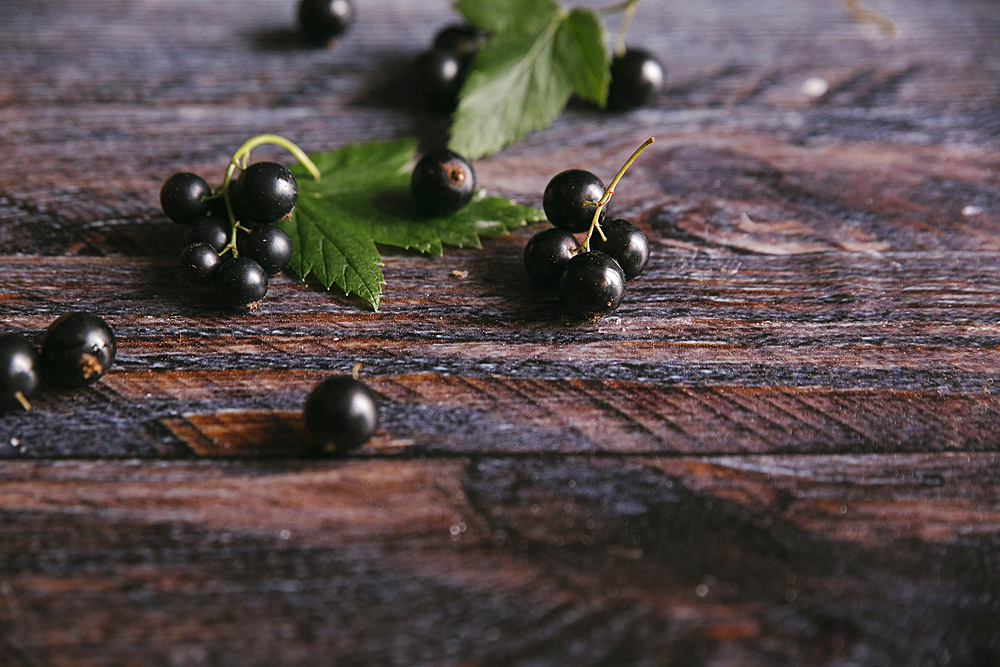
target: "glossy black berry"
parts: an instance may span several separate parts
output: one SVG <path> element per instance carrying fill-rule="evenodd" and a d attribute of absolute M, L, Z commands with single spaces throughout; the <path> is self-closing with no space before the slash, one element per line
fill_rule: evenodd
<path fill-rule="evenodd" d="M 529 240 L 524 250 L 524 259 L 525 267 L 534 284 L 540 288 L 548 290 L 555 290 L 558 285 L 559 278 L 567 262 L 573 257 L 578 245 L 576 238 L 568 231 L 553 227 L 537 233 Z"/>
<path fill-rule="evenodd" d="M 41 357 L 44 366 L 49 375 L 59 383 L 71 387 L 82 387 L 94 383 L 109 370 L 116 356 L 116 337 L 109 325 L 100 317 L 91 313 L 77 312 L 61 316 L 48 327 L 41 341 Z"/>
<path fill-rule="evenodd" d="M 268 276 L 275 276 L 286 268 L 291 259 L 292 247 L 288 235 L 280 228 L 270 225 L 260 225 L 252 228 L 251 232 L 238 240 L 238 248 L 241 253 L 258 262 Z"/>
<path fill-rule="evenodd" d="M 596 203 L 604 195 L 605 187 L 602 181 L 591 172 L 578 169 L 571 169 L 559 173 L 550 180 L 545 189 L 543 196 L 543 208 L 549 221 L 555 226 L 574 233 L 584 232 L 589 229 L 596 209 Z M 599 221 L 604 219 L 607 211 L 607 206 L 600 213 Z"/>
<path fill-rule="evenodd" d="M 161 207 L 168 218 L 176 222 L 184 224 L 191 224 L 209 212 L 209 204 L 204 198 L 212 195 L 212 189 L 205 180 L 196 174 L 184 172 L 174 174 L 166 180 L 161 189 L 160 196 Z"/>
<path fill-rule="evenodd" d="M 449 111 L 455 107 L 458 94 L 463 81 L 463 70 L 461 58 L 450 51 L 439 49 L 431 49 L 420 54 L 414 62 L 413 81 L 418 92 L 423 98 L 424 105 L 432 110 Z"/>
<path fill-rule="evenodd" d="M 664 70 L 658 61 L 647 52 L 639 49 L 630 49 L 620 56 L 614 56 L 611 67 L 611 80 L 608 91 L 607 108 L 613 111 L 625 111 L 649 104 L 663 87 L 665 78 Z"/>
<path fill-rule="evenodd" d="M 422 210 L 429 215 L 444 216 L 456 212 L 467 204 L 474 195 L 476 182 L 472 166 L 461 156 L 447 149 L 441 149 L 426 155 L 419 161 L 414 169 L 411 182 L 411 190 L 414 198 Z"/>
<path fill-rule="evenodd" d="M 596 319 L 613 311 L 619 306 L 624 294 L 625 276 L 616 262 L 606 254 L 598 252 L 584 252 L 576 255 L 567 263 L 560 278 L 558 290 L 561 307 L 572 315 L 586 319 Z"/>
<path fill-rule="evenodd" d="M 244 308 L 260 301 L 266 295 L 268 287 L 268 278 L 262 267 L 254 260 L 244 256 L 240 256 L 223 262 L 216 273 L 215 284 L 219 292 L 221 302 L 224 306 L 235 309 Z"/>
<path fill-rule="evenodd" d="M 302 0 L 299 6 L 298 16 L 300 29 L 305 37 L 316 46 L 325 46 L 333 39 L 344 33 L 355 20 L 355 10 L 353 4 L 348 0 Z"/>
<path fill-rule="evenodd" d="M 187 230 L 184 240 L 185 247 L 199 242 L 212 246 L 217 252 L 221 252 L 229 243 L 232 228 L 229 221 L 212 216 L 205 216 Z"/>
<path fill-rule="evenodd" d="M 433 43 L 434 48 L 453 53 L 461 59 L 466 60 L 471 59 L 488 38 L 487 33 L 469 24 L 452 24 L 441 30 L 436 36 Z"/>
<path fill-rule="evenodd" d="M 209 206 L 208 213 L 211 215 L 223 220 L 228 220 L 228 212 L 226 206 L 224 197 L 220 196 L 216 196 L 215 198 L 207 200 Z M 214 194 L 217 195 L 221 194 L 219 190 L 216 190 Z"/>
<path fill-rule="evenodd" d="M 182 276 L 187 282 L 197 285 L 205 285 L 212 281 L 222 262 L 221 258 L 214 247 L 205 243 L 194 243 L 185 247 L 179 257 L 179 269 Z"/>
<path fill-rule="evenodd" d="M 34 394 L 39 384 L 42 366 L 39 355 L 34 346 L 24 337 L 18 334 L 9 333 L 0 335 L 0 411 L 25 409 L 30 405 L 28 401 Z"/>
<path fill-rule="evenodd" d="M 230 198 L 237 220 L 245 224 L 252 223 L 266 224 L 276 222 L 290 214 L 296 204 L 298 193 L 297 181 L 286 166 L 273 162 L 259 162 L 250 165 L 246 170 L 242 171 L 236 181 L 231 182 Z"/>
<path fill-rule="evenodd" d="M 378 426 L 379 414 L 374 395 L 364 383 L 349 376 L 337 376 L 325 380 L 314 388 L 307 398 L 304 407 L 304 417 L 307 428 L 317 444 L 326 449 L 341 452 L 356 448 L 365 443 L 375 432 Z"/>
<path fill-rule="evenodd" d="M 612 257 L 620 266 L 627 280 L 631 280 L 643 272 L 648 262 L 650 254 L 648 239 L 642 230 L 628 220 L 618 219 L 602 222 L 601 227 L 608 241 L 602 240 L 599 234 L 595 232 L 590 239 L 590 246 L 592 250 L 603 252 Z"/>

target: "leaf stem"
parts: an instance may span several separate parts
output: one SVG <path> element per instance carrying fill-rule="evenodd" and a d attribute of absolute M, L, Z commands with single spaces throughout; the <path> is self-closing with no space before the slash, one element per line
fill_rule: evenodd
<path fill-rule="evenodd" d="M 621 179 L 625 172 L 643 151 L 655 141 L 655 137 L 650 137 L 638 148 L 633 153 L 623 165 L 606 189 L 600 200 L 595 203 L 596 207 L 592 221 L 583 244 L 583 249 L 586 253 L 590 251 L 590 240 L 596 228 L 603 241 L 607 240 L 603 232 L 600 227 L 599 220 L 601 213 L 610 200 L 614 193 L 614 188 Z"/>

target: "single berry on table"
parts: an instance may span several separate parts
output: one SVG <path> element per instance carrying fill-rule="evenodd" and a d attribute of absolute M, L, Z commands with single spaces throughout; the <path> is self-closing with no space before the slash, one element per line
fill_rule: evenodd
<path fill-rule="evenodd" d="M 0 335 L 0 411 L 19 409 L 31 409 L 28 401 L 35 393 L 39 384 L 42 365 L 38 352 L 26 338 L 18 334 L 8 333 Z"/>
<path fill-rule="evenodd" d="M 231 185 L 230 198 L 237 220 L 245 224 L 250 223 L 266 224 L 276 222 L 288 216 L 294 208 L 298 194 L 297 181 L 288 168 L 276 162 L 258 162 L 248 166 Z"/>
<path fill-rule="evenodd" d="M 469 24 L 453 24 L 447 26 L 437 33 L 433 43 L 434 48 L 453 53 L 464 61 L 471 59 L 485 42 L 488 36 L 485 32 Z"/>
<path fill-rule="evenodd" d="M 192 243 L 184 248 L 179 259 L 179 268 L 182 276 L 187 282 L 197 285 L 205 285 L 212 281 L 222 262 L 217 250 L 213 246 L 206 243 Z"/>
<path fill-rule="evenodd" d="M 212 195 L 211 187 L 202 177 L 192 173 L 182 172 L 171 175 L 164 183 L 161 189 L 160 196 L 161 207 L 169 219 L 182 224 L 191 224 L 209 212 L 210 204 L 205 198 Z"/>
<path fill-rule="evenodd" d="M 41 341 L 41 358 L 45 369 L 58 383 L 71 387 L 83 387 L 94 383 L 109 370 L 116 356 L 116 337 L 110 326 L 100 316 L 85 312 L 74 312 L 59 317 L 48 327 Z"/>
<path fill-rule="evenodd" d="M 214 281 L 219 293 L 222 304 L 227 307 L 239 309 L 247 307 L 260 301 L 266 295 L 268 287 L 268 278 L 263 268 L 255 260 L 241 256 L 227 260 L 219 267 Z"/>
<path fill-rule="evenodd" d="M 548 290 L 555 290 L 558 285 L 559 278 L 566 264 L 573 256 L 578 247 L 578 243 L 575 237 L 568 231 L 558 228 L 552 227 L 539 232 L 531 237 L 524 249 L 524 259 L 525 267 L 534 284 L 540 288 Z"/>
<path fill-rule="evenodd" d="M 596 204 L 604 195 L 605 187 L 602 181 L 591 172 L 579 169 L 570 169 L 559 173 L 550 180 L 545 189 L 543 196 L 543 209 L 549 221 L 556 227 L 575 233 L 585 232 L 590 228 L 596 208 Z M 599 221 L 603 220 L 608 209 L 604 206 L 599 217 Z"/>
<path fill-rule="evenodd" d="M 184 242 L 186 247 L 196 243 L 203 243 L 211 246 L 218 252 L 222 252 L 230 242 L 231 226 L 228 221 L 211 216 L 205 216 L 200 221 L 193 225 L 186 231 Z"/>
<path fill-rule="evenodd" d="M 344 33 L 355 20 L 355 9 L 350 0 L 302 0 L 299 6 L 298 16 L 300 29 L 309 40 L 318 46 L 327 46 L 330 41 Z"/>
<path fill-rule="evenodd" d="M 304 416 L 307 428 L 317 444 L 325 448 L 333 447 L 333 451 L 341 452 L 356 448 L 365 443 L 377 430 L 379 417 L 378 408 L 374 395 L 364 383 L 349 376 L 336 376 L 323 381 L 309 394 L 304 406 Z"/>
<path fill-rule="evenodd" d="M 613 311 L 619 306 L 624 295 L 625 277 L 617 263 L 608 254 L 597 252 L 584 252 L 576 255 L 567 263 L 560 278 L 558 289 L 560 304 L 567 312 L 584 319 L 596 319 Z"/>
<path fill-rule="evenodd" d="M 650 251 L 648 240 L 644 232 L 630 221 L 618 218 L 601 223 L 601 228 L 607 240 L 603 240 L 596 231 L 590 239 L 590 249 L 608 254 L 619 264 L 627 280 L 631 280 L 641 274 L 649 261 Z"/>
<path fill-rule="evenodd" d="M 256 261 L 264 270 L 269 277 L 277 275 L 287 267 L 291 259 L 292 247 L 289 237 L 282 229 L 271 225 L 259 225 L 252 228 L 249 234 L 239 236 L 238 241 L 238 248 L 239 252 Z"/>
<path fill-rule="evenodd" d="M 460 57 L 449 51 L 435 48 L 421 53 L 414 62 L 414 80 L 416 88 L 423 96 L 426 107 L 437 111 L 448 111 L 455 107 L 458 94 L 463 82 L 463 69 Z"/>
<path fill-rule="evenodd" d="M 611 79 L 608 91 L 607 108 L 612 111 L 627 111 L 650 103 L 663 87 L 665 78 L 664 70 L 658 61 L 646 51 L 638 49 L 629 49 L 622 55 L 613 57 L 610 73 Z"/>
<path fill-rule="evenodd" d="M 475 192 L 476 180 L 472 167 L 465 158 L 454 152 L 447 149 L 441 149 L 424 155 L 414 169 L 411 182 L 411 190 L 414 198 L 425 213 L 438 216 L 449 215 L 461 209 L 471 200 Z"/>

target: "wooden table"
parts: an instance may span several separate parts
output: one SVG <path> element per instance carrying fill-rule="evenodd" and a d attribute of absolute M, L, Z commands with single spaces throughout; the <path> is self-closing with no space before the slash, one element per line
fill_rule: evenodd
<path fill-rule="evenodd" d="M 879 0 L 900 27 L 895 40 L 850 21 L 835 1 L 643 2 L 629 40 L 660 54 L 670 86 L 655 107 L 616 117 L 575 104 L 551 128 L 475 165 L 485 188 L 537 207 L 546 180 L 561 168 L 587 167 L 607 180 L 643 138 L 658 139 L 626 176 L 615 196 L 616 211 L 638 221 L 653 241 L 653 260 L 617 312 L 595 323 L 574 323 L 527 283 L 519 256 L 532 228 L 438 257 L 385 252 L 386 291 L 378 314 L 289 276 L 278 277 L 256 314 L 229 314 L 174 276 L 180 229 L 159 212 L 157 191 L 168 174 L 187 169 L 218 178 L 235 146 L 254 134 L 278 131 L 312 152 L 372 139 L 440 137 L 447 120 L 414 107 L 404 67 L 455 14 L 443 0 L 358 0 L 359 22 L 332 52 L 301 48 L 294 37 L 291 0 L 3 0 L 0 11 L 0 324 L 37 338 L 58 314 L 83 308 L 103 314 L 119 335 L 120 357 L 103 381 L 83 391 L 44 390 L 31 412 L 0 415 L 0 662 L 4 665 L 1000 665 L 1000 399 L 1000 177 L 1000 6 L 992 0 Z M 382 400 L 382 429 L 368 445 L 341 459 L 305 456 L 300 410 L 316 382 L 355 365 Z M 813 76 L 829 83 L 824 95 L 806 94 Z"/>

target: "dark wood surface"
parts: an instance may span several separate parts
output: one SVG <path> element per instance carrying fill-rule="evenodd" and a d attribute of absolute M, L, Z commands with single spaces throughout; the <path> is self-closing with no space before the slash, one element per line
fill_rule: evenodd
<path fill-rule="evenodd" d="M 253 134 L 277 131 L 311 151 L 416 134 L 429 144 L 440 138 L 447 121 L 414 106 L 404 66 L 453 16 L 447 1 L 358 0 L 359 22 L 332 52 L 302 48 L 292 31 L 292 1 L 3 0 L 0 14 L 0 329 L 38 337 L 58 314 L 83 308 L 103 314 L 119 335 L 119 360 L 100 384 L 82 391 L 43 390 L 31 412 L 0 416 L 0 665 L 971 665 L 1000 665 L 1000 304 L 1000 6 L 992 0 L 885 0 L 874 5 L 898 22 L 896 39 L 850 21 L 837 1 L 643 2 L 629 40 L 655 51 L 669 70 L 669 88 L 654 107 L 615 117 L 575 104 L 550 128 L 475 166 L 485 188 L 538 206 L 546 179 L 562 168 L 587 167 L 607 180 L 642 139 L 657 137 L 616 190 L 613 209 L 638 221 L 653 241 L 653 259 L 616 314 L 594 323 L 574 323 L 526 283 L 519 256 L 532 228 L 436 258 L 386 251 L 384 300 L 378 314 L 289 276 L 278 277 L 256 314 L 229 314 L 173 275 L 180 231 L 158 211 L 158 186 L 173 171 L 196 170 L 217 181 L 234 147 Z M 343 458 L 309 457 L 299 410 L 312 385 L 357 363 L 382 402 L 382 429 L 368 445 Z M 801 87 L 810 76 L 828 81 L 828 93 L 810 98 Z"/>

